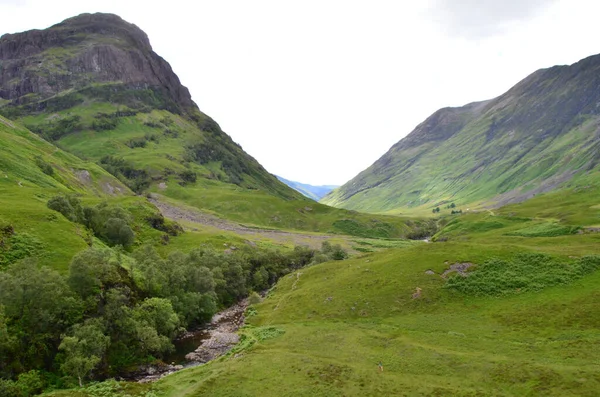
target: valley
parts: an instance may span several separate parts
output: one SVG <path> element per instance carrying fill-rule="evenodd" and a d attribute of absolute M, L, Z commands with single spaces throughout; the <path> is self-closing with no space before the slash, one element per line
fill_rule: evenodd
<path fill-rule="evenodd" d="M 341 187 L 300 184 L 274 176 L 221 129 L 217 122 L 200 110 L 169 64 L 154 51 L 144 31 L 115 15 L 98 13 L 72 17 L 47 29 L 4 35 L 0 40 L 0 395 L 9 397 L 192 396 L 597 396 L 600 385 L 600 174 L 598 163 L 598 55 L 571 65 L 539 70 L 496 99 L 437 111 L 375 163 Z M 196 365 L 183 369 L 172 364 L 182 356 L 181 337 L 198 328 L 212 332 L 196 339 Z M 142 372 L 159 367 L 174 373 L 136 383 Z"/>

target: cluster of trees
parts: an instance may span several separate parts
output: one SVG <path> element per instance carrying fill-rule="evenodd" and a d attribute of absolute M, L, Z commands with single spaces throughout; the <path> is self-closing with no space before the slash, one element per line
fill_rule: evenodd
<path fill-rule="evenodd" d="M 26 260 L 12 264 L 0 276 L 0 396 L 27 396 L 52 383 L 57 387 L 81 384 L 88 378 L 98 379 L 118 374 L 132 365 L 164 357 L 173 349 L 172 340 L 186 328 L 209 321 L 218 308 L 227 306 L 255 291 L 264 290 L 273 284 L 279 277 L 305 265 L 331 259 L 342 259 L 347 255 L 339 246 L 325 243 L 321 252 L 300 246 L 289 252 L 244 247 L 224 254 L 206 246 L 187 253 L 173 252 L 163 259 L 152 246 L 144 246 L 129 257 L 120 254 L 118 250 L 91 248 L 76 255 L 71 262 L 68 275 L 63 276 L 48 268 L 39 268 L 33 260 Z"/>
<path fill-rule="evenodd" d="M 81 121 L 81 117 L 77 114 L 72 116 L 66 116 L 55 121 L 53 120 L 44 124 L 32 125 L 25 125 L 29 130 L 38 134 L 48 141 L 54 141 L 58 140 L 64 136 L 83 129 L 83 125 Z"/>
<path fill-rule="evenodd" d="M 89 206 L 82 206 L 80 200 L 74 196 L 56 196 L 48 201 L 47 207 L 60 213 L 72 222 L 79 223 L 85 226 L 96 236 L 111 246 L 120 245 L 127 248 L 132 245 L 135 239 L 135 235 L 131 227 L 132 218 L 129 212 L 118 206 L 109 205 L 105 202 L 93 207 Z"/>
<path fill-rule="evenodd" d="M 446 205 L 445 209 L 452 209 L 451 214 L 461 214 L 462 212 L 462 210 L 454 210 L 456 207 L 455 203 L 453 203 Z M 434 213 L 439 213 L 440 211 L 440 207 L 438 206 L 431 211 Z"/>

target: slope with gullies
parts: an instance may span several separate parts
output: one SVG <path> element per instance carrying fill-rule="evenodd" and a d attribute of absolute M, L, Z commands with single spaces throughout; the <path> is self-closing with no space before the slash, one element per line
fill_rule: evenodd
<path fill-rule="evenodd" d="M 402 237 L 409 231 L 402 220 L 391 217 L 374 217 L 336 209 L 312 202 L 271 175 L 226 134 L 215 121 L 200 111 L 167 62 L 154 52 L 145 33 L 136 26 L 110 14 L 83 14 L 46 29 L 7 35 L 0 37 L 0 114 L 19 122 L 45 139 L 79 157 L 97 163 L 139 194 L 152 193 L 157 200 L 193 207 L 236 222 L 262 227 L 377 237 Z"/>
<path fill-rule="evenodd" d="M 52 145 L 21 126 L 0 116 L 0 226 L 2 234 L 0 248 L 0 265 L 5 265 L 27 257 L 38 257 L 41 264 L 61 266 L 66 266 L 74 254 L 86 248 L 87 235 L 84 229 L 72 223 L 47 207 L 47 201 L 57 195 L 76 195 L 85 196 L 98 201 L 105 199 L 126 200 L 134 195 L 124 184 L 93 162 L 84 161 Z"/>
<path fill-rule="evenodd" d="M 600 150 L 599 108 L 597 104 L 600 100 L 600 56 L 595 55 L 568 66 L 557 66 L 535 72 L 498 98 L 488 101 L 473 103 L 460 108 L 447 108 L 437 111 L 372 165 L 343 186 L 326 196 L 321 202 L 330 205 L 362 211 L 385 213 L 429 212 L 436 207 L 454 202 L 463 207 L 482 206 L 488 208 L 522 201 L 539 194 L 561 188 L 575 176 L 597 168 Z"/>

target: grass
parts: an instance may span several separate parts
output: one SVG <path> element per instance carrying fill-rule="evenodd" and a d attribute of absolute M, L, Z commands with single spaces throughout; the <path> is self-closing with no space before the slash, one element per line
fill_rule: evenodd
<path fill-rule="evenodd" d="M 446 242 L 409 244 L 363 255 L 347 261 L 325 263 L 300 270 L 282 279 L 261 303 L 253 306 L 248 322 L 251 327 L 274 327 L 283 333 L 266 341 L 256 341 L 231 355 L 204 366 L 179 372 L 158 382 L 155 387 L 164 396 L 212 395 L 217 396 L 247 395 L 308 396 L 365 395 L 446 396 L 595 396 L 600 385 L 600 351 L 594 347 L 600 342 L 600 297 L 597 287 L 600 277 L 597 260 L 590 261 L 582 256 L 600 254 L 600 234 L 564 234 L 540 237 L 507 236 L 508 232 L 515 230 L 545 230 L 557 214 L 545 219 L 523 209 L 517 217 L 512 207 L 495 212 L 472 213 L 453 218 L 438 235 L 448 237 Z M 448 280 L 439 276 L 453 263 L 473 262 L 469 277 L 453 276 Z M 355 244 L 361 247 L 385 245 L 387 240 L 356 239 Z M 412 299 L 417 287 L 421 289 L 420 298 Z M 383 362 L 384 371 L 380 372 L 376 365 Z"/>
<path fill-rule="evenodd" d="M 596 285 L 600 280 L 600 271 L 564 286 L 550 287 L 539 293 L 523 293 L 513 297 L 497 298 L 473 297 L 444 288 L 445 280 L 424 273 L 428 268 L 440 273 L 451 263 L 468 260 L 479 262 L 490 254 L 468 244 L 438 243 L 382 252 L 343 262 L 322 264 L 301 270 L 298 282 L 295 274 L 281 281 L 263 302 L 255 306 L 258 313 L 248 321 L 254 326 L 279 328 L 285 333 L 272 339 L 257 342 L 245 351 L 201 367 L 183 371 L 159 381 L 155 387 L 166 396 L 207 395 L 221 396 L 238 395 L 412 395 L 593 396 L 600 385 L 597 345 L 600 339 L 597 329 L 600 310 Z M 513 254 L 509 249 L 498 247 L 493 254 L 507 258 Z M 422 298 L 412 300 L 411 296 L 416 286 L 422 288 Z M 385 372 L 379 372 L 377 364 L 381 361 Z"/>

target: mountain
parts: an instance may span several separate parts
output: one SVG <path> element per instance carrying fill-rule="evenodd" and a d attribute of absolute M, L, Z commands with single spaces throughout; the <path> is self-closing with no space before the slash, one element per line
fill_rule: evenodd
<path fill-rule="evenodd" d="M 179 182 L 186 183 L 198 177 L 261 191 L 286 200 L 301 198 L 296 192 L 281 183 L 221 130 L 217 123 L 200 111 L 167 62 L 153 51 L 147 36 L 141 29 L 113 14 L 82 14 L 46 29 L 3 35 L 0 40 L 0 113 L 8 118 L 24 123 L 28 128 L 78 156 L 103 162 L 105 168 L 117 171 L 138 193 L 154 182 L 166 181 L 173 174 Z M 122 159 L 131 163 L 132 172 L 122 172 L 123 164 L 116 164 Z"/>
<path fill-rule="evenodd" d="M 297 191 L 303 194 L 303 195 L 316 201 L 318 201 L 331 191 L 340 185 L 331 185 L 315 186 L 298 182 L 288 180 L 280 176 L 276 176 L 280 181 L 284 183 L 288 186 Z"/>
<path fill-rule="evenodd" d="M 44 138 L 51 147 L 58 147 L 87 162 L 97 164 L 134 192 L 179 209 L 170 211 L 189 219 L 187 208 L 253 226 L 366 236 L 400 237 L 409 230 L 401 218 L 379 217 L 341 210 L 315 203 L 289 187 L 268 172 L 227 135 L 214 120 L 200 111 L 168 63 L 153 51 L 147 36 L 141 29 L 113 14 L 83 14 L 64 21 L 47 29 L 4 35 L 0 38 L 0 114 Z"/>
<path fill-rule="evenodd" d="M 440 109 L 417 127 L 366 170 L 320 201 L 325 204 L 362 211 L 399 213 L 407 211 L 423 210 L 446 204 L 492 207 L 523 201 L 541 193 L 557 189 L 577 177 L 597 167 L 600 155 L 600 55 L 594 55 L 569 66 L 557 66 L 536 71 L 502 95 L 492 100 L 472 103 L 462 107 Z"/>

